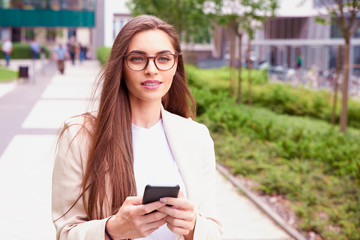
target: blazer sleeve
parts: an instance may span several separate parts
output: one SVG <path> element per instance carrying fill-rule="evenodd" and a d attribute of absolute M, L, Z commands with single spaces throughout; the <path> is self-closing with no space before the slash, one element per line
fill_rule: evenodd
<path fill-rule="evenodd" d="M 216 164 L 214 148 L 214 144 L 212 139 L 207 128 L 203 125 L 204 131 L 204 143 L 202 151 L 202 180 L 201 199 L 200 199 L 195 228 L 194 236 L 194 240 L 201 240 L 205 239 L 210 240 L 216 240 L 221 239 L 222 229 L 221 223 L 219 222 L 216 207 L 216 181 L 215 177 L 216 171 Z"/>
<path fill-rule="evenodd" d="M 100 240 L 105 239 L 104 229 L 107 219 L 89 221 L 84 208 L 83 200 L 80 196 L 82 188 L 81 186 L 85 167 L 84 161 L 86 161 L 88 148 L 89 136 L 87 132 L 81 130 L 81 125 L 74 125 L 68 126 L 60 137 L 58 143 L 53 171 L 52 194 L 52 212 L 53 220 L 56 230 L 56 240 Z"/>

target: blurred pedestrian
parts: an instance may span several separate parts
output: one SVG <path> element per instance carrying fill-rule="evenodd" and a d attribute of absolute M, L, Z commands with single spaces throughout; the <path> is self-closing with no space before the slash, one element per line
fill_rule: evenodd
<path fill-rule="evenodd" d="M 80 43 L 80 47 L 79 60 L 81 64 L 86 58 L 87 47 L 85 45 L 81 44 Z"/>
<path fill-rule="evenodd" d="M 66 47 L 61 43 L 59 43 L 58 46 L 55 47 L 53 53 L 54 60 L 57 62 L 57 66 L 60 73 L 63 74 L 64 74 L 65 68 L 65 63 L 66 59 L 69 59 L 69 55 Z"/>
<path fill-rule="evenodd" d="M 172 26 L 153 16 L 143 15 L 132 19 L 124 26 L 116 38 L 106 66 L 100 79 L 101 92 L 98 111 L 80 115 L 67 121 L 59 138 L 53 173 L 52 214 L 57 233 L 57 239 L 67 240 L 114 239 L 160 239 L 173 240 L 177 239 L 216 240 L 220 239 L 221 229 L 217 218 L 215 184 L 216 163 L 213 143 L 207 127 L 190 119 L 196 115 L 195 102 L 187 85 L 179 37 Z M 146 184 L 168 186 L 180 185 L 179 197 L 164 197 L 152 203 L 142 204 L 142 196 Z"/>
<path fill-rule="evenodd" d="M 40 49 L 40 53 L 41 65 L 42 66 L 41 69 L 42 73 L 46 72 L 45 71 L 46 54 L 46 52 L 45 47 L 42 46 Z"/>
<path fill-rule="evenodd" d="M 302 54 L 298 53 L 296 55 L 296 67 L 297 69 L 301 69 L 302 65 L 302 60 L 301 55 Z"/>
<path fill-rule="evenodd" d="M 77 50 L 77 45 L 76 40 L 74 36 L 72 36 L 69 40 L 67 44 L 68 51 L 72 64 L 75 65 L 75 62 Z"/>
<path fill-rule="evenodd" d="M 12 42 L 10 40 L 6 39 L 4 39 L 2 47 L 2 49 L 6 63 L 7 68 L 10 64 L 10 62 L 11 54 L 13 49 Z"/>
<path fill-rule="evenodd" d="M 40 45 L 37 41 L 33 39 L 30 44 L 30 46 L 32 58 L 34 60 L 38 59 L 40 55 L 41 49 Z"/>

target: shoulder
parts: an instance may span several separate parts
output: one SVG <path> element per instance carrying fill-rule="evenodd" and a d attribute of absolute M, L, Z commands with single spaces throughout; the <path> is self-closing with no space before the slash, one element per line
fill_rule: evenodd
<path fill-rule="evenodd" d="M 177 132 L 180 133 L 192 136 L 209 136 L 209 131 L 207 127 L 203 124 L 197 122 L 190 118 L 185 118 L 176 114 L 170 112 L 165 110 L 162 111 L 163 117 L 164 125 L 168 126 L 168 128 L 175 129 L 177 129 Z"/>
<path fill-rule="evenodd" d="M 90 148 L 93 136 L 93 117 L 90 117 L 88 113 L 76 116 L 75 116 L 65 121 L 62 129 L 58 137 L 56 152 L 56 160 L 57 166 L 66 166 L 69 164 L 71 165 L 82 166 L 78 169 L 82 169 L 86 164 L 84 162 L 86 161 L 89 148 Z"/>
<path fill-rule="evenodd" d="M 84 114 L 74 116 L 66 120 L 65 119 L 64 125 L 67 127 L 74 126 L 74 128 L 84 127 L 88 129 L 89 130 L 91 130 L 93 127 L 94 120 L 96 119 L 96 114 L 88 112 L 86 113 L 82 113 Z"/>
<path fill-rule="evenodd" d="M 60 137 L 61 138 L 62 138 L 64 134 L 69 140 L 79 142 L 88 141 L 90 136 L 92 136 L 94 127 L 95 117 L 92 113 L 85 113 L 80 115 L 74 116 L 66 120 L 64 123 Z"/>

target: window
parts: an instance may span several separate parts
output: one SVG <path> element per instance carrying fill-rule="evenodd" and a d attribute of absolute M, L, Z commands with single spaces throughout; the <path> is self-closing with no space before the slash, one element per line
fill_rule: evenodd
<path fill-rule="evenodd" d="M 76 28 L 68 28 L 68 39 L 69 39 L 74 36 L 75 38 L 76 36 Z"/>
<path fill-rule="evenodd" d="M 28 41 L 32 41 L 35 37 L 34 29 L 30 28 L 29 29 L 25 29 L 25 40 Z"/>
<path fill-rule="evenodd" d="M 47 29 L 47 31 L 46 35 L 47 41 L 52 42 L 54 42 L 56 39 L 57 34 L 57 30 L 55 29 Z"/>

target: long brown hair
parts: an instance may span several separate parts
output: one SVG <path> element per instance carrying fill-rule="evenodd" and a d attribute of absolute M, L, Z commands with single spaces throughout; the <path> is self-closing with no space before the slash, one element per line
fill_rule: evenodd
<path fill-rule="evenodd" d="M 155 16 L 143 15 L 132 19 L 124 26 L 117 36 L 115 40 L 108 60 L 99 79 L 102 88 L 100 98 L 98 112 L 96 118 L 93 122 L 93 130 L 91 136 L 91 145 L 89 151 L 88 159 L 82 186 L 82 196 L 87 215 L 91 219 L 100 219 L 116 213 L 128 196 L 136 195 L 136 187 L 133 164 L 132 133 L 131 127 L 132 121 L 131 110 L 128 92 L 123 76 L 124 56 L 128 50 L 128 46 L 133 36 L 141 31 L 154 30 L 161 30 L 168 34 L 171 40 L 177 54 L 179 54 L 177 68 L 172 85 L 167 93 L 162 100 L 162 104 L 166 110 L 184 117 L 195 117 L 196 109 L 195 102 L 187 86 L 186 81 L 183 58 L 181 54 L 180 41 L 173 27 Z"/>

